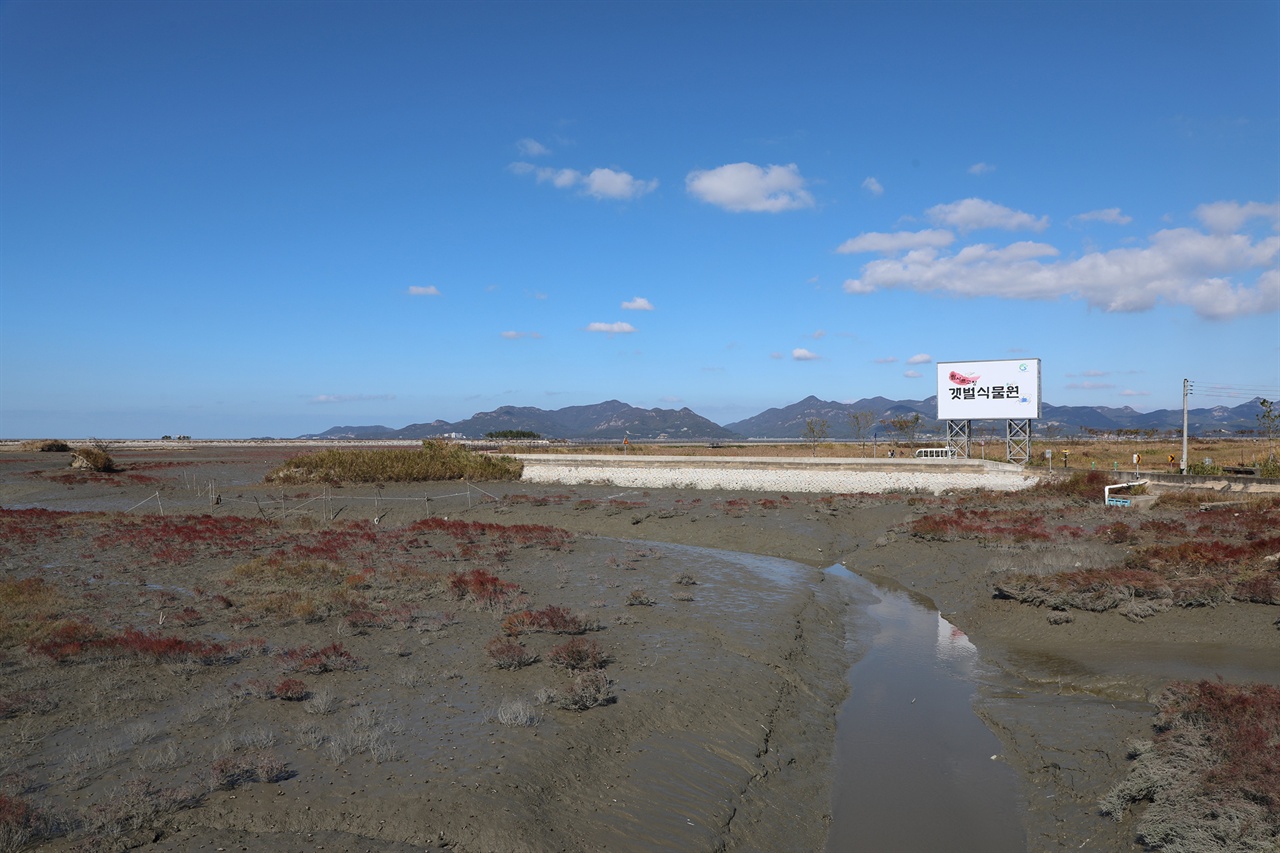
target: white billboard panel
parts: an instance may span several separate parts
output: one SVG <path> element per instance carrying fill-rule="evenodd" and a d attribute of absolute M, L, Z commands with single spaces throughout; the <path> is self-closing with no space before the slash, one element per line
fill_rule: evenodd
<path fill-rule="evenodd" d="M 939 420 L 1007 419 L 1012 420 L 1036 419 L 1041 417 L 1040 359 L 937 362 L 937 403 Z"/>

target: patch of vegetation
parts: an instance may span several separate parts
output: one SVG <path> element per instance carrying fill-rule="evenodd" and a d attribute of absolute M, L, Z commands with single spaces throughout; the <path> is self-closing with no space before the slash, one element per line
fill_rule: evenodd
<path fill-rule="evenodd" d="M 71 450 L 71 446 L 65 441 L 54 439 L 36 439 L 21 442 L 19 446 L 21 450 L 29 452 L 67 452 Z"/>
<path fill-rule="evenodd" d="M 1045 526 L 1045 516 L 1020 510 L 967 509 L 958 507 L 952 513 L 928 515 L 914 520 L 908 527 L 911 533 L 922 538 L 943 540 L 963 538 L 976 539 L 998 539 L 1016 542 L 1047 541 L 1056 538 L 1080 538 L 1085 532 L 1081 527 L 1061 525 L 1051 529 Z"/>
<path fill-rule="evenodd" d="M 560 708 L 567 710 L 582 711 L 590 708 L 612 703 L 616 698 L 613 689 L 613 683 L 602 670 L 597 669 L 578 673 L 571 682 L 560 690 L 544 688 L 539 695 L 542 700 L 553 704 Z"/>
<path fill-rule="evenodd" d="M 73 449 L 73 466 L 101 473 L 109 473 L 117 470 L 115 463 L 107 452 L 100 447 L 92 446 L 82 446 Z"/>
<path fill-rule="evenodd" d="M 0 613 L 4 614 L 0 621 L 0 647 L 41 639 L 59 627 L 59 619 L 71 604 L 67 598 L 40 578 L 0 579 Z"/>
<path fill-rule="evenodd" d="M 519 669 L 538 661 L 538 655 L 528 649 L 522 644 L 512 639 L 504 637 L 493 637 L 485 646 L 486 653 L 495 666 L 501 669 Z"/>
<path fill-rule="evenodd" d="M 398 448 L 384 449 L 329 449 L 290 458 L 266 475 L 267 482 L 302 483 L 308 482 L 357 483 L 411 482 L 445 480 L 519 480 L 523 471 L 523 464 L 510 456 L 493 456 L 470 451 L 460 445 L 439 441 L 426 440 L 421 449 Z"/>
<path fill-rule="evenodd" d="M 1095 470 L 1073 472 L 1069 477 L 1043 479 L 1030 489 L 1021 493 L 1026 496 L 1040 495 L 1089 501 L 1100 500 L 1105 487 L 1118 482 L 1111 473 Z"/>
<path fill-rule="evenodd" d="M 553 665 L 574 671 L 599 670 L 606 662 L 607 656 L 596 640 L 582 637 L 572 637 L 563 643 L 553 647 L 549 653 L 548 659 Z"/>
<path fill-rule="evenodd" d="M 208 665 L 229 662 L 235 659 L 226 646 L 220 643 L 184 639 L 179 637 L 146 632 L 130 627 L 119 634 L 107 634 L 86 622 L 69 622 L 52 631 L 45 640 L 28 642 L 28 649 L 31 653 L 45 656 L 60 663 L 67 663 L 81 658 L 102 659 L 138 658 L 159 662 L 194 662 Z"/>
<path fill-rule="evenodd" d="M 1233 600 L 1266 604 L 1280 604 L 1280 564 L 1266 558 L 1280 551 L 1280 537 L 1251 539 L 1237 545 L 1216 541 L 1189 541 L 1168 545 L 1153 545 L 1133 551 L 1121 565 L 1105 569 L 1086 569 L 1043 575 L 1022 572 L 1010 573 L 997 583 L 995 593 L 1000 597 L 1060 610 L 1071 608 L 1097 612 L 1116 610 L 1134 621 L 1174 607 L 1212 606 Z"/>
<path fill-rule="evenodd" d="M 1128 777 L 1107 794 L 1099 806 L 1119 822 L 1133 803 L 1148 802 L 1138 821 L 1138 836 L 1148 848 L 1173 853 L 1204 853 L 1208 851 L 1272 851 L 1280 841 L 1280 686 L 1257 684 L 1234 685 L 1221 682 L 1175 682 L 1159 697 L 1154 739 L 1131 744 L 1132 765 Z"/>
<path fill-rule="evenodd" d="M 523 610 L 512 613 L 503 620 L 502 629 L 505 634 L 514 637 L 523 633 L 540 632 L 563 634 L 582 634 L 591 627 L 583 616 L 571 613 L 568 609 L 553 605 L 549 605 L 539 610 Z"/>
<path fill-rule="evenodd" d="M 490 439 L 529 440 L 536 440 L 541 438 L 541 435 L 533 431 L 527 430 L 499 430 L 486 433 L 484 437 Z"/>

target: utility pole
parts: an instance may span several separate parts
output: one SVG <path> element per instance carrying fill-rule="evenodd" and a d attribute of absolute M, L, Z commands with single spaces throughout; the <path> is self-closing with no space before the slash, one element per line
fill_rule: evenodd
<path fill-rule="evenodd" d="M 1192 391 L 1192 381 L 1184 378 L 1183 383 L 1183 415 L 1182 438 L 1181 473 L 1185 476 L 1188 472 L 1188 398 Z"/>

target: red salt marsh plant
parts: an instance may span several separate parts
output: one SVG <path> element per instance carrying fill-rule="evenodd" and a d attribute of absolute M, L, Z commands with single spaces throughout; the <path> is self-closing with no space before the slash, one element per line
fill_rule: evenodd
<path fill-rule="evenodd" d="M 1145 547 L 1132 552 L 1121 565 L 1106 569 L 1088 569 L 1044 575 L 1016 572 L 1003 576 L 996 586 L 996 596 L 1061 610 L 1071 608 L 1100 612 L 1119 608 L 1129 618 L 1140 618 L 1173 607 L 1212 606 L 1234 600 L 1266 604 L 1280 604 L 1280 563 L 1264 558 L 1280 551 L 1280 536 L 1237 544 L 1194 541 Z"/>
<path fill-rule="evenodd" d="M 359 660 L 346 650 L 341 643 L 336 643 L 317 649 L 311 646 L 302 646 L 277 652 L 277 658 L 284 673 L 297 672 L 311 674 L 320 674 L 333 671 L 346 671 L 355 669 L 360 666 Z"/>
<path fill-rule="evenodd" d="M 29 842 L 48 837 L 54 834 L 55 822 L 47 813 L 19 797 L 0 793 L 0 851 L 16 851 L 25 847 Z"/>
<path fill-rule="evenodd" d="M 510 614 L 503 620 L 502 631 L 509 636 L 517 636 L 522 633 L 541 632 L 564 634 L 582 634 L 590 627 L 586 619 L 579 615 L 573 613 L 566 608 L 554 605 L 549 605 L 539 610 L 523 610 Z"/>
<path fill-rule="evenodd" d="M 1083 530 L 1063 524 L 1051 531 L 1045 527 L 1043 516 L 1027 512 L 1002 510 L 957 508 L 948 514 L 932 514 L 913 520 L 909 526 L 910 533 L 921 538 L 946 540 L 963 538 L 988 540 L 993 539 L 1017 542 L 1048 541 L 1054 538 L 1077 538 L 1083 534 Z"/>
<path fill-rule="evenodd" d="M 100 659 L 117 659 L 131 657 L 155 662 L 190 661 L 208 665 L 230 662 L 234 657 L 223 644 L 141 631 L 131 627 L 118 634 L 103 633 L 89 623 L 81 622 L 69 622 L 51 632 L 45 639 L 28 643 L 28 651 L 64 664 L 81 658 Z"/>
<path fill-rule="evenodd" d="M 549 663 L 572 671 L 597 670 L 604 666 L 607 656 L 596 640 L 582 637 L 571 637 L 563 643 L 553 646 L 548 655 Z"/>
<path fill-rule="evenodd" d="M 1159 696 L 1154 739 L 1131 743 L 1130 758 L 1134 760 L 1128 776 L 1101 801 L 1102 811 L 1120 821 L 1133 803 L 1148 802 L 1136 825 L 1140 840 L 1152 850 L 1271 850 L 1280 836 L 1280 686 L 1259 684 L 1230 684 L 1220 681 L 1174 682 Z"/>
<path fill-rule="evenodd" d="M 17 510 L 0 508 L 0 557 L 11 555 L 17 551 L 48 541 L 55 541 L 78 534 L 78 529 L 81 524 L 97 518 L 94 514 L 57 511 L 35 508 Z"/>
<path fill-rule="evenodd" d="M 528 649 L 522 644 L 506 637 L 494 637 L 486 643 L 485 652 L 495 666 L 501 669 L 518 669 L 538 661 L 538 655 Z"/>

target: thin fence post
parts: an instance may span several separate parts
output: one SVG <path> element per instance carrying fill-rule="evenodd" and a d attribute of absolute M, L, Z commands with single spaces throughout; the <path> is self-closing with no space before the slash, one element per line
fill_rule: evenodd
<path fill-rule="evenodd" d="M 155 496 L 162 517 L 164 514 L 163 506 L 160 498 L 160 494 L 158 490 L 156 491 Z"/>

